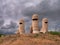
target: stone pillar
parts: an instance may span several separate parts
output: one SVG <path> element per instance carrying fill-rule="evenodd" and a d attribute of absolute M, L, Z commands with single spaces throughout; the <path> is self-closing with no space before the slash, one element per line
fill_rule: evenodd
<path fill-rule="evenodd" d="M 40 31 L 40 32 L 45 33 L 48 31 L 48 19 L 47 18 L 43 18 L 42 23 L 42 27 Z"/>
<path fill-rule="evenodd" d="M 33 30 L 31 25 L 30 28 L 30 33 L 33 33 Z"/>
<path fill-rule="evenodd" d="M 25 26 L 24 19 L 21 19 L 19 22 L 19 30 L 20 34 L 24 34 L 25 32 Z"/>
<path fill-rule="evenodd" d="M 19 34 L 19 28 L 15 33 L 15 34 Z"/>
<path fill-rule="evenodd" d="M 39 24 L 38 15 L 36 14 L 35 13 L 32 17 L 32 27 L 33 33 L 39 33 Z"/>

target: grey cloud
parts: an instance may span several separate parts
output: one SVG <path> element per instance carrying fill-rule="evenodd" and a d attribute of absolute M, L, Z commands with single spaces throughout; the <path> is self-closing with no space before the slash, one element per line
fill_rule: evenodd
<path fill-rule="evenodd" d="M 2 16 L 0 16 L 0 27 L 4 25 L 4 20 Z"/>
<path fill-rule="evenodd" d="M 4 31 L 3 32 L 3 34 L 10 33 L 14 33 L 17 29 L 18 26 L 17 25 L 15 22 L 11 21 L 10 24 L 6 25 L 1 27 L 0 30 Z"/>
<path fill-rule="evenodd" d="M 22 9 L 22 14 L 25 16 L 27 16 L 31 18 L 34 13 L 40 14 L 39 15 L 40 20 L 43 20 L 41 19 L 45 17 L 49 19 L 49 30 L 50 28 L 55 29 L 55 27 L 58 23 L 60 25 L 59 23 L 60 21 L 59 22 L 60 16 L 60 4 L 59 6 L 60 2 L 59 4 L 60 1 L 58 0 L 59 1 L 56 0 L 56 2 L 52 1 L 54 0 L 49 1 L 51 0 L 45 0 L 43 1 L 38 5 L 35 7 L 32 6 L 24 9 L 23 11 Z M 53 2 L 52 5 L 53 6 L 49 5 L 52 3 L 51 2 Z M 52 27 L 51 28 L 51 26 L 52 26 Z"/>
<path fill-rule="evenodd" d="M 39 20 L 41 21 L 39 23 L 41 23 L 42 18 L 47 17 L 49 21 L 49 29 L 51 29 L 51 28 L 55 28 L 55 26 L 59 24 L 60 25 L 60 22 L 59 19 L 60 19 L 60 0 L 56 0 L 54 1 L 54 0 L 43 0 L 43 1 L 40 1 L 40 0 L 37 2 L 36 3 L 34 2 L 35 0 L 0 0 L 0 16 L 2 16 L 3 18 L 1 18 L 2 21 L 1 22 L 3 22 L 3 23 L 0 23 L 1 24 L 3 25 L 4 24 L 4 21 L 6 21 L 6 20 L 12 20 L 12 21 L 17 22 L 20 18 L 24 17 L 25 21 L 26 21 L 26 30 L 28 30 L 30 25 L 31 25 L 31 18 L 34 13 L 36 13 L 39 14 Z M 25 6 L 26 3 L 33 3 L 34 5 L 31 6 L 29 7 L 27 7 Z M 11 24 L 10 24 L 9 28 L 11 28 L 12 27 Z M 38 3 L 37 5 L 36 3 Z M 34 5 L 36 5 L 34 6 Z M 3 21 L 3 20 L 5 20 Z M 40 1 L 40 2 L 39 1 Z M 39 2 L 39 3 L 38 2 Z M 28 5 L 27 5 L 28 6 Z M 6 27 L 5 27 L 6 28 Z M 16 28 L 17 29 L 17 28 Z M 13 32 L 13 31 L 12 32 Z"/>

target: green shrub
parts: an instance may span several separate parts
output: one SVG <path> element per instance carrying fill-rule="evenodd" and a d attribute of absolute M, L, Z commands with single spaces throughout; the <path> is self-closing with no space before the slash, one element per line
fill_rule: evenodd
<path fill-rule="evenodd" d="M 60 37 L 60 32 L 54 32 L 53 31 L 49 32 L 50 34 L 55 35 L 59 35 Z"/>
<path fill-rule="evenodd" d="M 38 37 L 40 35 L 38 34 L 34 34 L 34 38 Z"/>
<path fill-rule="evenodd" d="M 1 36 L 5 36 L 6 35 L 0 34 L 0 38 Z"/>

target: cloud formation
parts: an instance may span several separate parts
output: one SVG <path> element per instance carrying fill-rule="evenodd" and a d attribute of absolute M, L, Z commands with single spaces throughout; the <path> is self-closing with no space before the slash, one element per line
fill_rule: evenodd
<path fill-rule="evenodd" d="M 17 23 L 19 23 L 17 21 L 21 19 L 23 17 L 25 20 L 27 25 L 28 24 L 27 26 L 26 24 L 26 31 L 27 29 L 28 30 L 30 25 L 31 25 L 31 18 L 34 13 L 37 13 L 39 16 L 40 24 L 43 17 L 44 19 L 44 17 L 48 18 L 49 22 L 49 30 L 55 29 L 56 25 L 58 25 L 59 24 L 60 26 L 59 22 L 60 23 L 59 18 L 60 20 L 60 0 L 0 0 L 0 18 L 1 16 L 0 20 L 2 20 L 0 22 L 4 22 L 2 23 L 0 23 L 0 25 L 3 25 L 9 24 L 11 26 L 10 22 L 13 21 Z M 6 31 L 4 32 L 7 32 L 9 30 Z M 11 32 L 13 32 L 12 29 Z M 5 26 L 3 26 L 3 27 L 4 27 Z M 14 29 L 15 29 L 15 28 L 14 27 Z M 0 28 L 0 30 L 1 30 L 1 29 Z M 3 32 L 3 31 L 2 30 L 2 32 Z M 11 31 L 9 31 L 9 32 L 10 32 Z M 28 31 L 27 31 L 27 32 L 28 32 Z"/>

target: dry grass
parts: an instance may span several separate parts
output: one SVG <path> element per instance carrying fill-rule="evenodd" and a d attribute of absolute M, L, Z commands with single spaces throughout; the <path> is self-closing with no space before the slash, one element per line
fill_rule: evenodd
<path fill-rule="evenodd" d="M 21 36 L 17 35 L 10 35 L 9 37 L 9 35 L 2 38 L 0 38 L 0 45 L 60 45 L 60 37 L 56 35 L 46 34 L 28 34 L 24 35 L 19 35 Z"/>

